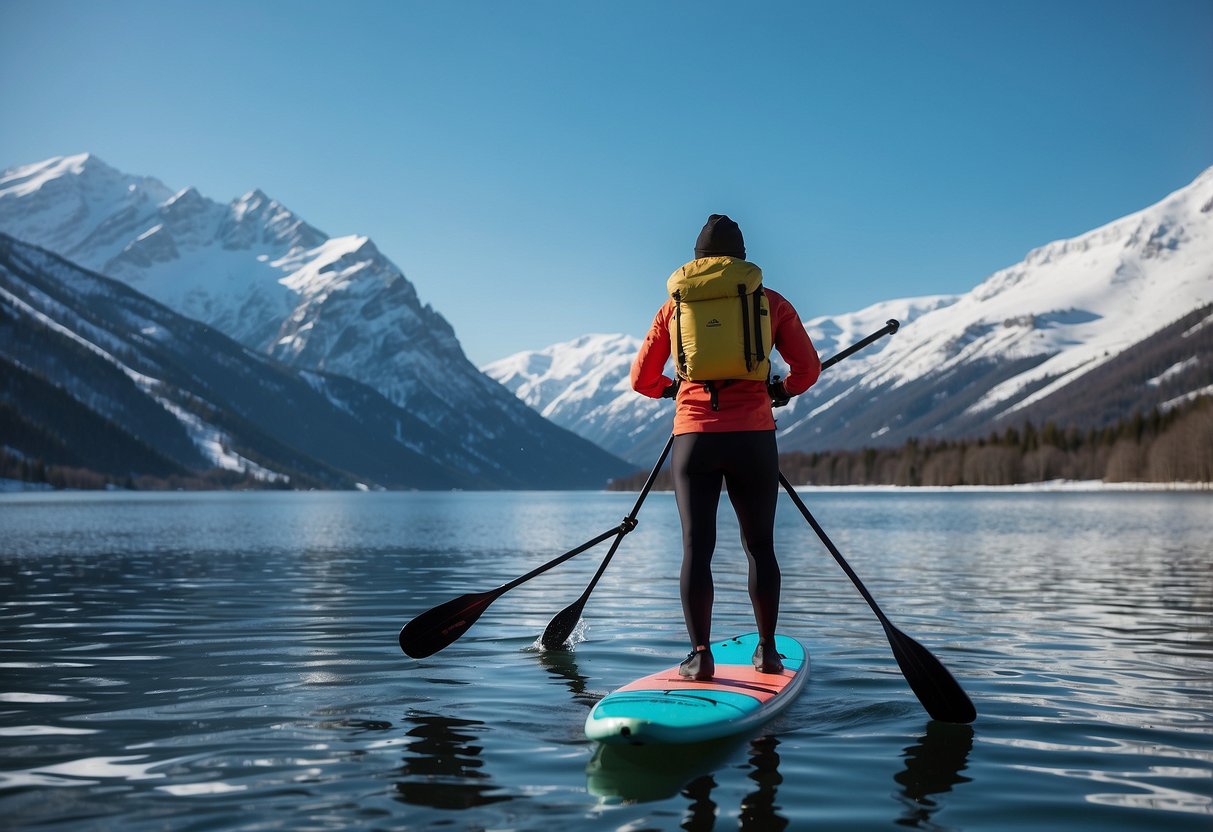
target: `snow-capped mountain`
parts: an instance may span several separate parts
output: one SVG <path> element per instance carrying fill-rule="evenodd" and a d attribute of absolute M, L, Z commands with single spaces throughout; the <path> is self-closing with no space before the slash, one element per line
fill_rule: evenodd
<path fill-rule="evenodd" d="M 895 318 L 902 322 L 901 331 L 828 370 L 811 390 L 777 413 L 782 450 L 824 450 L 899 443 L 913 437 L 951 437 L 978 434 L 1030 417 L 1039 421 L 1075 415 L 1072 397 L 1091 397 L 1094 386 L 1080 381 L 1102 367 L 1127 368 L 1126 353 L 1156 333 L 1168 332 L 1168 347 L 1151 341 L 1151 355 L 1179 355 L 1173 367 L 1122 369 L 1115 399 L 1101 381 L 1102 402 L 1086 401 L 1084 420 L 1101 424 L 1163 401 L 1157 378 L 1164 372 L 1169 395 L 1204 388 L 1213 356 L 1168 326 L 1213 302 L 1213 171 L 1211 167 L 1190 184 L 1150 207 L 1072 239 L 1054 242 L 1030 252 L 1023 262 L 997 272 L 963 295 L 921 297 L 880 303 L 851 314 L 811 318 L 804 323 L 824 359 Z M 598 356 L 583 340 L 493 362 L 485 371 L 508 384 L 532 406 L 642 466 L 668 434 L 668 413 L 627 389 L 625 358 L 610 350 Z M 593 336 L 605 343 L 639 343 L 621 336 Z M 577 390 L 576 409 L 565 412 L 571 390 Z M 590 380 L 604 376 L 613 380 L 592 390 Z"/>
<path fill-rule="evenodd" d="M 630 366 L 640 346 L 640 339 L 625 335 L 588 335 L 541 350 L 521 352 L 482 367 L 483 372 L 498 381 L 541 415 L 559 425 L 573 431 L 615 454 L 638 465 L 652 464 L 649 458 L 657 455 L 668 434 L 672 416 L 672 401 L 643 398 L 632 391 L 629 378 Z"/>
<path fill-rule="evenodd" d="M 85 468 L 112 476 L 189 476 L 219 469 L 264 482 L 301 486 L 446 488 L 493 487 L 495 478 L 479 479 L 462 473 L 472 461 L 417 419 L 358 382 L 309 370 L 294 370 L 244 347 L 209 327 L 180 315 L 123 284 L 85 270 L 49 252 L 0 234 L 0 410 L 4 415 L 4 451 L 53 464 Z"/>
<path fill-rule="evenodd" d="M 367 384 L 463 448 L 473 467 L 466 472 L 478 478 L 519 465 L 533 467 L 537 456 L 561 460 L 564 470 L 583 472 L 585 486 L 597 486 L 625 467 L 600 449 L 541 418 L 468 362 L 448 321 L 419 299 L 413 285 L 365 236 L 329 237 L 257 189 L 222 205 L 189 188 L 175 191 L 154 179 L 123 174 L 88 153 L 10 169 L 0 175 L 0 231 L 52 251 L 97 272 L 122 281 L 180 313 L 210 325 L 255 351 L 297 367 L 344 375 Z"/>

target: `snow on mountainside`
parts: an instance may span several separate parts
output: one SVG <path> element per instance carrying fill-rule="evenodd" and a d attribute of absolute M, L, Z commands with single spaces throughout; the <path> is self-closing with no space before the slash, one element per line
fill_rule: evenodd
<path fill-rule="evenodd" d="M 1041 399 L 1195 308 L 1213 300 L 1213 174 L 1212 167 L 1190 185 L 1153 206 L 1078 237 L 1049 244 L 1030 252 L 1023 262 L 995 273 L 954 305 L 920 320 L 912 353 L 904 338 L 889 349 L 899 360 L 868 382 L 889 379 L 897 386 L 960 363 L 984 359 L 1043 358 L 1036 366 L 994 387 L 972 406 L 975 411 L 1004 411 Z M 1025 389 L 1046 379 L 1049 383 L 1024 397 Z"/>
<path fill-rule="evenodd" d="M 1092 418 L 1098 407 L 1074 408 L 1067 395 L 1087 395 L 1092 386 L 1076 383 L 1172 323 L 1213 301 L 1213 171 L 1211 167 L 1190 184 L 1150 207 L 1072 239 L 1054 242 L 1030 252 L 1024 261 L 992 275 L 965 295 L 921 297 L 884 302 L 851 314 L 810 318 L 804 323 L 824 359 L 895 318 L 902 322 L 901 331 L 830 369 L 810 391 L 776 413 L 783 450 L 821 450 L 898 443 L 912 437 L 976 435 L 1031 414 L 1035 420 L 1082 411 Z M 625 378 L 624 358 L 606 350 L 599 356 L 580 341 L 495 362 L 484 369 L 498 379 L 526 377 L 526 383 L 509 383 L 524 400 L 558 422 L 594 435 L 595 440 L 641 466 L 646 457 L 635 448 L 659 448 L 670 426 L 667 414 L 619 384 L 597 386 L 590 406 L 589 380 L 614 367 L 612 379 Z M 1195 353 L 1176 364 L 1168 382 L 1198 389 L 1211 357 Z M 1152 402 L 1149 378 L 1123 380 L 1140 388 L 1139 404 Z M 579 390 L 576 409 L 569 409 L 553 391 Z M 547 356 L 524 373 L 520 370 L 533 356 Z M 594 336 L 621 343 L 627 336 Z M 603 413 L 612 415 L 610 431 Z"/>
<path fill-rule="evenodd" d="M 830 357 L 884 326 L 889 319 L 897 319 L 903 326 L 924 314 L 954 304 L 961 296 L 953 295 L 932 295 L 880 302 L 855 312 L 838 315 L 813 317 L 802 321 L 822 359 Z M 886 340 L 881 340 L 869 347 L 868 357 L 876 355 L 890 343 Z"/>
<path fill-rule="evenodd" d="M 650 448 L 654 431 L 661 433 L 660 442 L 668 435 L 672 414 L 672 401 L 643 398 L 632 391 L 629 376 L 631 363 L 640 346 L 640 339 L 624 335 L 588 335 L 543 350 L 518 353 L 482 367 L 483 372 L 498 381 L 541 415 L 559 425 L 573 431 L 628 461 L 641 465 L 658 451 Z"/>
<path fill-rule="evenodd" d="M 1002 378 L 987 377 L 987 384 L 958 411 L 939 415 L 929 432 L 946 435 L 948 428 L 993 421 L 1059 392 L 1082 376 L 1193 310 L 1213 301 L 1213 171 L 1211 167 L 1191 184 L 1150 207 L 1075 238 L 1054 242 L 1030 252 L 1023 262 L 995 273 L 954 303 L 928 313 L 909 324 L 880 354 L 850 367 L 846 375 L 860 380 L 859 389 L 891 392 L 929 382 L 941 400 L 961 390 L 947 382 L 950 375 L 964 375 L 979 367 L 1004 370 Z M 802 426 L 784 430 L 793 441 Z M 885 414 L 892 431 L 898 414 Z"/>
<path fill-rule="evenodd" d="M 494 479 L 463 475 L 470 460 L 458 458 L 462 451 L 368 388 L 341 377 L 291 369 L 252 352 L 209 327 L 179 315 L 121 283 L 84 270 L 66 260 L 0 233 L 0 411 L 4 416 L 4 451 L 54 464 L 83 467 L 112 476 L 191 476 L 216 468 L 239 472 L 256 481 L 288 482 L 297 487 L 352 487 L 357 483 L 398 488 L 492 487 Z"/>
<path fill-rule="evenodd" d="M 175 191 L 154 179 L 122 174 L 88 153 L 10 169 L 0 174 L 0 231 L 48 249 L 97 272 L 120 280 L 183 314 L 213 326 L 253 350 L 298 367 L 345 375 L 367 384 L 464 447 L 470 458 L 480 460 L 469 473 L 479 477 L 520 465 L 533 466 L 536 454 L 562 460 L 562 471 L 584 475 L 582 485 L 597 486 L 622 469 L 620 462 L 586 441 L 542 419 L 469 363 L 448 321 L 419 299 L 411 281 L 364 236 L 329 237 L 256 189 L 226 204 L 209 200 L 192 187 Z"/>

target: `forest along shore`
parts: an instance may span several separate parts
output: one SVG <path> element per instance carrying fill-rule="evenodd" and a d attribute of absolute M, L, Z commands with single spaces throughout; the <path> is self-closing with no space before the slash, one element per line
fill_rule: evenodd
<path fill-rule="evenodd" d="M 952 440 L 912 439 L 898 447 L 865 448 L 857 450 L 780 454 L 780 469 L 793 485 L 839 486 L 856 485 L 925 486 L 1004 486 L 1067 480 L 1113 483 L 1213 483 L 1213 397 L 1203 396 L 1168 409 L 1155 408 L 1099 429 L 1060 428 L 1050 421 L 1039 427 L 1029 422 L 978 438 Z M 609 490 L 639 490 L 648 475 L 645 471 L 612 481 Z M 661 491 L 673 488 L 668 471 L 661 472 L 654 487 Z"/>

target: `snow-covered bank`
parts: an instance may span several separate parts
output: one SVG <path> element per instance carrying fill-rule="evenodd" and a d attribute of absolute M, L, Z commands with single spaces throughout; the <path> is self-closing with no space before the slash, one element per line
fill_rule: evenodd
<path fill-rule="evenodd" d="M 1042 482 L 1007 485 L 985 486 L 967 485 L 941 486 L 856 485 L 834 486 L 795 485 L 797 492 L 897 492 L 912 493 L 935 492 L 993 492 L 997 493 L 1032 492 L 1190 492 L 1213 491 L 1213 482 L 1119 482 L 1109 483 L 1098 480 L 1053 480 Z"/>

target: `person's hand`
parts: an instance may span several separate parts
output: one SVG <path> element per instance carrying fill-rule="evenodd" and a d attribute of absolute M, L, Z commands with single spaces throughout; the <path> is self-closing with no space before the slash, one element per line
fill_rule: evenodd
<path fill-rule="evenodd" d="M 661 398 L 668 398 L 672 399 L 676 397 L 680 384 L 680 378 L 675 378 L 674 382 L 665 388 L 662 393 Z"/>
<path fill-rule="evenodd" d="M 768 393 L 772 401 L 772 407 L 777 408 L 785 406 L 789 403 L 791 397 L 779 376 L 775 376 L 767 384 Z"/>

